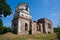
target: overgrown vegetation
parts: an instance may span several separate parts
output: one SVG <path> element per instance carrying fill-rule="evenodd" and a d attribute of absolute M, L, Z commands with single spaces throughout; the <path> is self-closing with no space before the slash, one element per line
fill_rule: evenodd
<path fill-rule="evenodd" d="M 39 34 L 27 35 L 16 35 L 9 32 L 10 33 L 3 34 L 5 35 L 0 35 L 0 40 L 55 40 L 55 39 L 57 36 L 58 35 L 54 33 L 52 34 Z"/>
<path fill-rule="evenodd" d="M 2 17 L 2 15 L 5 17 L 8 15 L 12 14 L 12 11 L 10 7 L 6 1 L 7 0 L 0 0 L 0 17 Z"/>
<path fill-rule="evenodd" d="M 13 33 L 16 34 L 18 33 L 18 29 L 16 25 L 14 28 L 14 29 Z"/>
<path fill-rule="evenodd" d="M 10 7 L 6 1 L 7 0 L 0 0 L 0 34 L 3 34 L 10 31 L 10 28 L 8 27 L 3 26 L 2 17 L 5 17 L 12 14 L 12 11 Z"/>
<path fill-rule="evenodd" d="M 10 32 L 10 27 L 3 26 L 2 20 L 0 18 L 0 34 L 4 34 L 5 33 Z"/>
<path fill-rule="evenodd" d="M 60 40 L 60 26 L 57 26 L 57 28 L 54 28 L 54 32 L 57 34 L 57 38 Z"/>
<path fill-rule="evenodd" d="M 0 29 L 0 34 L 4 34 L 8 32 L 11 32 L 9 27 L 2 26 Z"/>

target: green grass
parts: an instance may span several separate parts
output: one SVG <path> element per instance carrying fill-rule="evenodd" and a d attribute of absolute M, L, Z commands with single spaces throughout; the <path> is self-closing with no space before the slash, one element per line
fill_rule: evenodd
<path fill-rule="evenodd" d="M 7 34 L 0 35 L 0 40 L 51 40 L 55 38 L 56 38 L 57 35 L 55 33 L 51 34 L 41 34 L 29 35 L 17 35 L 10 33 L 5 33 Z"/>

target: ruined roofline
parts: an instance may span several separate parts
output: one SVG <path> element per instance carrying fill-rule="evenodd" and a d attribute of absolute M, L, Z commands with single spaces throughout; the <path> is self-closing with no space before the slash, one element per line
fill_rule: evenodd
<path fill-rule="evenodd" d="M 51 22 L 52 24 L 52 21 L 46 18 L 41 18 L 37 20 L 45 20 L 45 19 Z"/>
<path fill-rule="evenodd" d="M 38 22 L 34 21 L 32 21 L 36 23 Z"/>
<path fill-rule="evenodd" d="M 29 3 L 18 3 L 18 5 L 16 7 L 20 5 L 25 5 L 29 7 L 29 8 L 31 7 L 27 4 Z"/>
<path fill-rule="evenodd" d="M 26 6 L 27 7 L 29 11 L 27 12 L 30 12 L 30 5 L 29 7 L 28 3 L 17 3 L 19 4 L 15 7 L 16 9 L 16 10 L 20 10 L 19 7 L 20 6 Z M 21 8 L 21 10 L 22 10 L 22 9 Z M 15 12 L 16 12 L 17 11 L 15 11 Z"/>
<path fill-rule="evenodd" d="M 28 3 L 19 3 L 18 5 L 24 4 L 28 5 Z"/>

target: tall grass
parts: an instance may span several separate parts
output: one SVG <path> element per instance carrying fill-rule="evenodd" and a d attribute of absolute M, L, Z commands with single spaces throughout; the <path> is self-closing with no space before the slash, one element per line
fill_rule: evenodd
<path fill-rule="evenodd" d="M 54 33 L 55 34 L 41 34 L 29 35 L 16 35 L 11 33 L 7 33 L 9 34 L 0 35 L 0 40 L 51 40 L 57 37 L 58 36 Z"/>

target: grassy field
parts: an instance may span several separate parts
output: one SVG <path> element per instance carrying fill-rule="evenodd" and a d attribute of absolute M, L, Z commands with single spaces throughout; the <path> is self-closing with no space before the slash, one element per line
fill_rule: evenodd
<path fill-rule="evenodd" d="M 16 35 L 12 33 L 8 32 L 10 33 L 8 33 L 1 35 L 0 36 L 0 40 L 54 40 L 55 39 L 57 35 L 55 33 L 51 34 L 41 34 L 29 35 Z"/>

